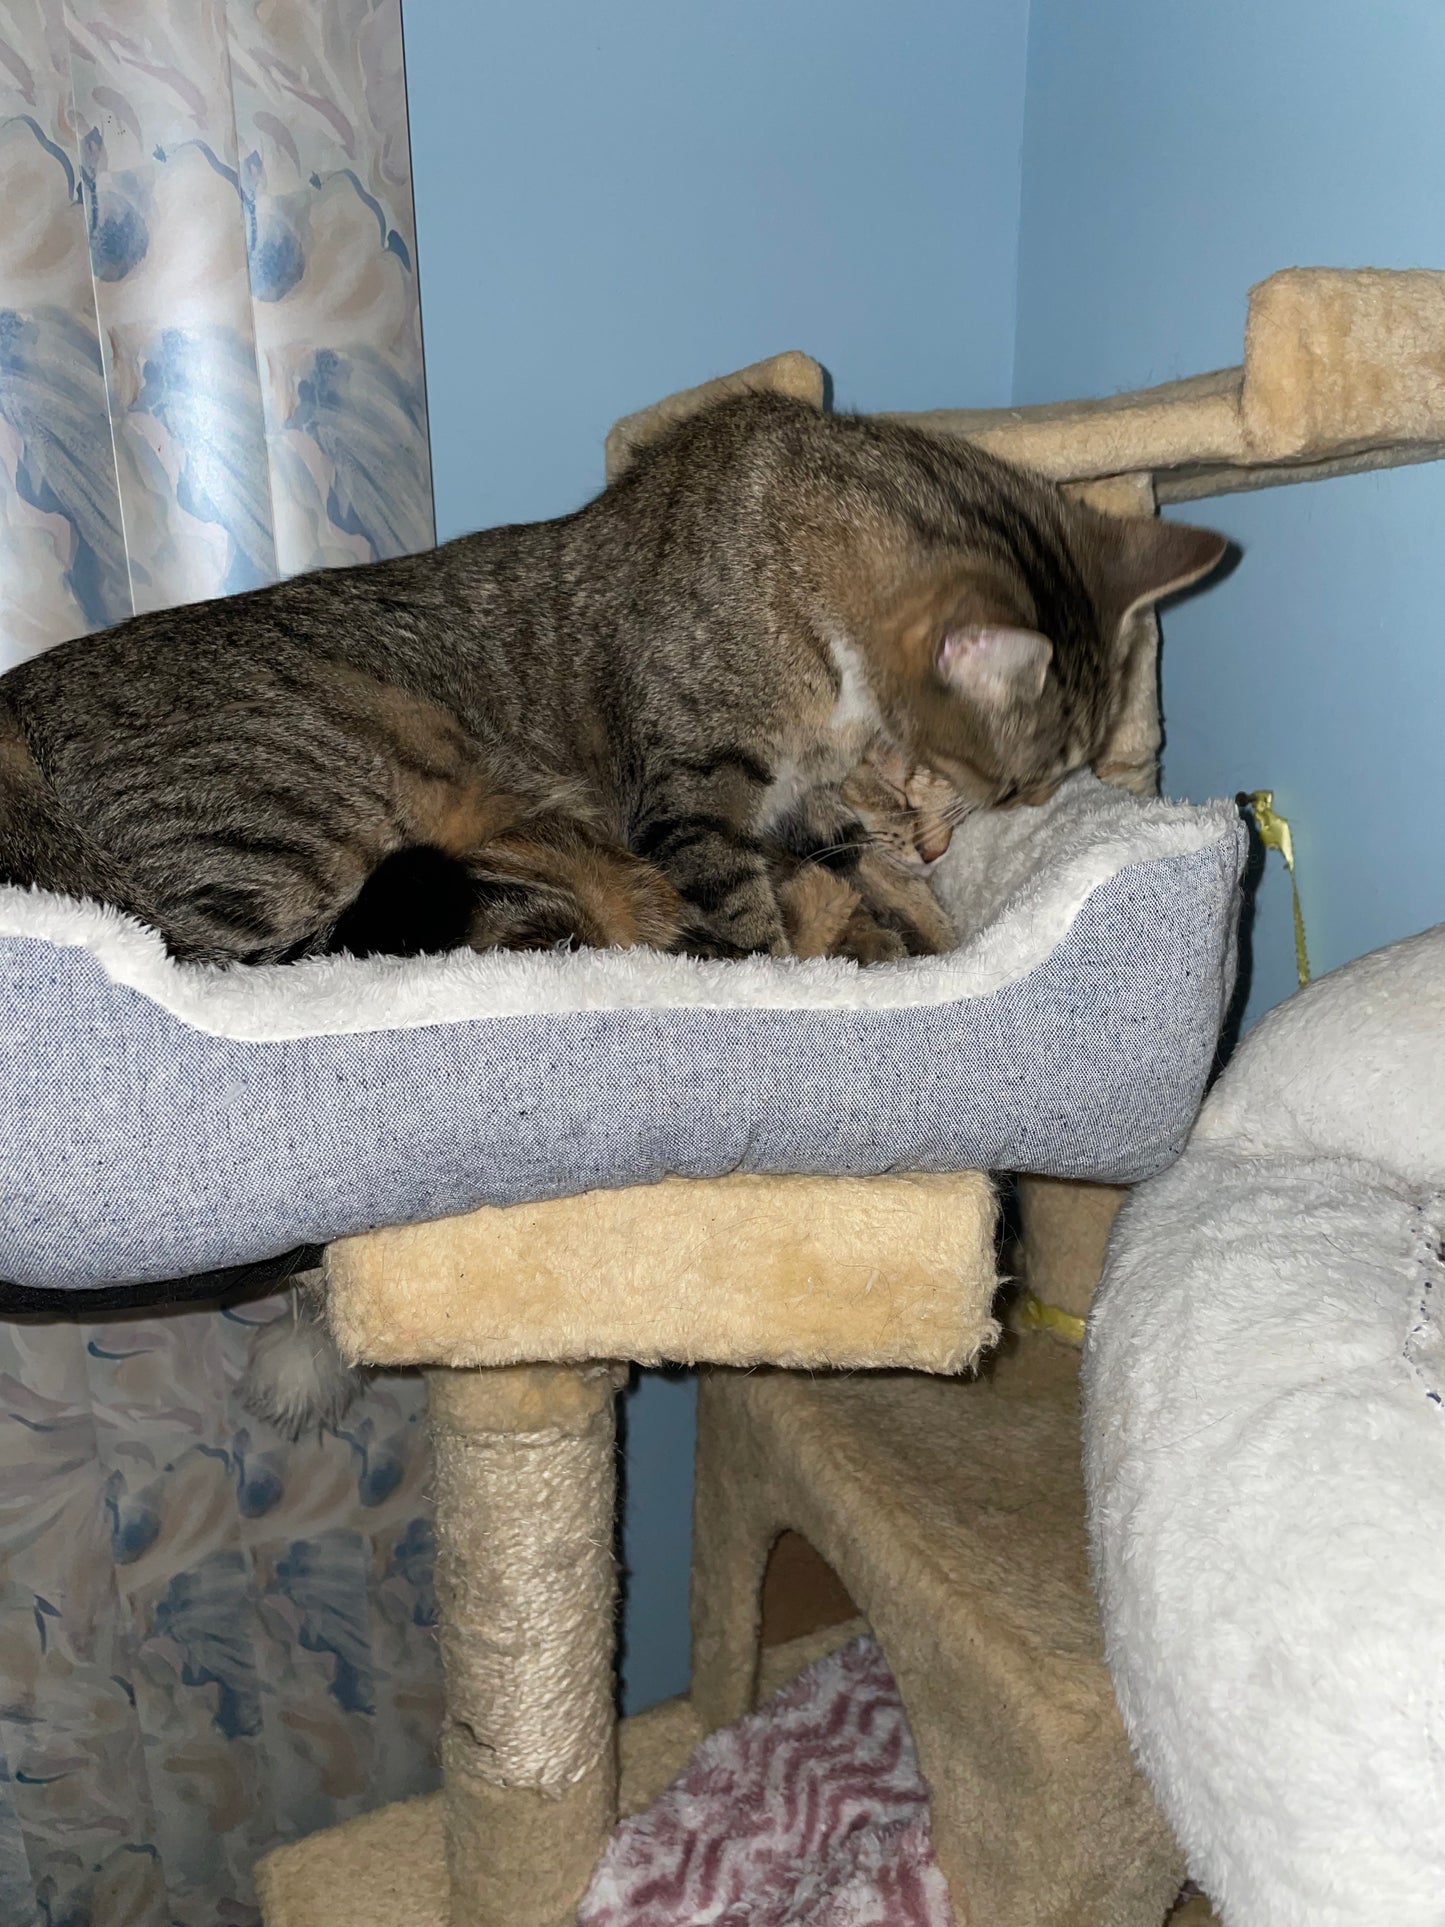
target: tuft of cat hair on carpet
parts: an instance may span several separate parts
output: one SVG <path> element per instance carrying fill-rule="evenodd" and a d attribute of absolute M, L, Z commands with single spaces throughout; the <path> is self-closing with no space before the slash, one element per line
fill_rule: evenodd
<path fill-rule="evenodd" d="M 315 1282 L 298 1281 L 289 1310 L 255 1331 L 239 1393 L 244 1409 L 291 1441 L 341 1422 L 365 1382 L 364 1373 L 344 1362 L 326 1324 L 318 1273 Z"/>

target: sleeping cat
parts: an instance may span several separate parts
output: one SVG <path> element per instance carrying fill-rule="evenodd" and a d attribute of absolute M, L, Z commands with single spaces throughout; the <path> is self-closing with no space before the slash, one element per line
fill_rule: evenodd
<path fill-rule="evenodd" d="M 1130 611 L 1210 571 L 1226 546 L 1216 534 L 1175 524 L 1107 517 L 967 445 L 766 395 L 725 401 L 679 424 L 586 508 L 560 520 L 469 535 L 430 553 L 281 583 L 234 599 L 154 613 L 32 659 L 0 679 L 0 878 L 112 902 L 158 928 L 177 957 L 268 962 L 336 948 L 373 878 L 427 857 L 464 879 L 460 939 L 479 946 L 641 942 L 717 955 L 792 951 L 782 893 L 798 862 L 818 856 L 857 889 L 865 927 L 890 918 L 868 878 L 869 835 L 846 791 L 868 753 L 944 778 L 964 808 L 1035 801 L 1098 753 L 1117 714 L 1125 681 L 1120 629 Z M 394 947 L 417 948 L 415 931 L 394 928 Z"/>

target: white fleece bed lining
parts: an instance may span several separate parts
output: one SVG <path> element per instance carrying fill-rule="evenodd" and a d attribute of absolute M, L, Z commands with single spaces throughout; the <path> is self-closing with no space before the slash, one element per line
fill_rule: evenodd
<path fill-rule="evenodd" d="M 1027 975 L 1059 947 L 1092 892 L 1133 866 L 1205 850 L 1237 834 L 1238 814 L 1230 802 L 1197 806 L 1141 800 L 1077 776 L 1043 807 L 974 818 L 960 830 L 932 879 L 964 938 L 948 955 L 860 967 L 848 960 L 705 962 L 648 951 L 470 952 L 410 959 L 322 958 L 291 965 L 221 967 L 177 964 L 154 932 L 112 908 L 23 889 L 0 889 L 0 938 L 29 939 L 89 951 L 110 982 L 132 989 L 196 1031 L 253 1043 L 414 1028 L 538 1014 L 631 1009 L 906 1009 L 989 995 Z"/>

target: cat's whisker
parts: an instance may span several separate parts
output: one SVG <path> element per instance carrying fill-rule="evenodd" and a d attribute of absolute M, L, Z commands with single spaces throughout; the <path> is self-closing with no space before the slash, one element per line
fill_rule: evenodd
<path fill-rule="evenodd" d="M 843 841 L 814 850 L 809 853 L 807 860 L 812 863 L 824 862 L 830 857 L 844 854 L 863 853 L 874 846 L 880 839 L 871 832 L 861 840 Z"/>

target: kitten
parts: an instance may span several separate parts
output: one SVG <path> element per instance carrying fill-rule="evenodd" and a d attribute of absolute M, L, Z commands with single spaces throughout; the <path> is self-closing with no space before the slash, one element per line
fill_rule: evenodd
<path fill-rule="evenodd" d="M 846 877 L 828 863 L 843 852 L 821 850 L 780 877 L 779 892 L 791 947 L 798 957 L 842 956 L 866 964 L 914 955 L 938 954 L 955 946 L 957 934 L 927 880 L 931 867 L 946 851 L 964 806 L 950 785 L 923 766 L 910 767 L 898 752 L 880 741 L 841 788 L 842 803 L 854 812 L 862 833 L 862 844 L 846 853 L 857 857 Z"/>
<path fill-rule="evenodd" d="M 231 600 L 152 613 L 32 659 L 0 679 L 0 878 L 109 901 L 156 926 L 177 957 L 258 961 L 296 958 L 334 947 L 370 881 L 425 854 L 461 881 L 459 931 L 471 944 L 646 943 L 722 955 L 790 951 L 777 865 L 823 859 L 868 896 L 869 838 L 846 789 L 871 746 L 947 780 L 967 807 L 1038 799 L 1100 751 L 1122 700 L 1128 613 L 1213 568 L 1223 538 L 1178 524 L 1106 517 L 967 445 L 766 395 L 723 402 L 677 425 L 588 507 L 560 520 L 469 535 L 428 554 L 287 581 Z"/>

